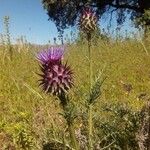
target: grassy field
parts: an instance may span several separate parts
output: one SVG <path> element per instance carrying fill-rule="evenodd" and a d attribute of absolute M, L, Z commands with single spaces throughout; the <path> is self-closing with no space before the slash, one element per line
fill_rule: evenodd
<path fill-rule="evenodd" d="M 0 49 L 0 121 L 0 150 L 7 149 L 11 150 L 16 149 L 34 149 L 32 150 L 42 149 L 43 141 L 47 142 L 48 141 L 60 143 L 63 143 L 65 138 L 65 142 L 69 144 L 69 138 L 65 121 L 60 114 L 62 111 L 59 106 L 59 102 L 56 97 L 44 94 L 38 84 L 39 77 L 37 74 L 39 71 L 39 64 L 35 57 L 36 53 L 41 49 L 38 47 L 25 45 L 23 48 L 18 45 L 13 49 L 13 59 L 9 61 L 9 54 L 6 48 L 1 46 Z M 97 120 L 102 121 L 108 121 L 111 115 L 103 110 L 103 106 L 107 104 L 122 105 L 126 104 L 130 107 L 132 111 L 136 111 L 140 110 L 145 100 L 149 98 L 150 94 L 150 46 L 148 43 L 141 43 L 136 40 L 116 41 L 108 41 L 99 40 L 97 45 L 93 44 L 92 47 L 92 57 L 93 79 L 100 70 L 102 74 L 102 78 L 106 78 L 102 86 L 101 96 L 96 102 L 93 109 L 94 111 L 95 125 L 93 141 L 95 143 L 105 136 L 102 131 L 101 128 L 96 126 Z M 88 81 L 88 67 L 87 48 L 87 44 L 78 43 L 67 46 L 67 49 L 65 55 L 65 59 L 71 67 L 74 73 L 74 78 L 75 86 L 71 89 L 70 94 L 73 102 L 77 107 L 79 113 L 84 115 L 84 107 L 86 96 L 84 94 L 88 92 L 89 79 Z M 75 121 L 75 126 L 79 142 L 81 137 L 86 136 L 84 121 L 82 120 L 80 114 L 77 118 Z M 83 141 L 83 149 L 87 149 L 84 146 L 87 140 Z M 147 54 L 145 50 L 147 50 L 149 54 Z"/>

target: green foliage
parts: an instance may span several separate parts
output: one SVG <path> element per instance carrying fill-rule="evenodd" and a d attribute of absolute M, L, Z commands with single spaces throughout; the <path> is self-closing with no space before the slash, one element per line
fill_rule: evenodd
<path fill-rule="evenodd" d="M 64 113 L 63 111 L 62 115 L 66 120 L 68 123 L 69 124 L 73 123 L 75 119 L 76 117 L 77 119 L 77 113 L 76 106 L 74 104 L 70 103 L 71 104 L 68 104 L 64 110 Z"/>
<path fill-rule="evenodd" d="M 35 141 L 33 135 L 34 137 L 34 133 L 31 130 L 29 124 L 30 119 L 29 118 L 29 114 L 24 112 L 17 112 L 19 111 L 15 112 L 16 116 L 15 120 L 8 124 L 7 122 L 2 120 L 0 128 L 2 132 L 3 130 L 6 134 L 11 135 L 11 140 L 12 138 L 13 143 L 16 148 L 22 150 L 20 149 L 26 150 L 33 149 L 31 148 L 35 147 Z"/>
<path fill-rule="evenodd" d="M 88 105 L 90 105 L 94 103 L 95 103 L 96 99 L 100 98 L 101 92 L 101 87 L 104 81 L 104 78 L 102 81 L 101 76 L 98 76 L 94 82 L 92 86 L 90 94 L 88 96 L 87 101 Z"/>
<path fill-rule="evenodd" d="M 118 148 L 116 149 L 133 149 L 138 150 L 138 142 L 136 137 L 138 132 L 140 120 L 140 112 L 138 111 L 133 111 L 131 107 L 120 102 L 114 105 L 110 104 L 107 104 L 104 108 L 104 112 L 105 110 L 108 114 L 109 112 L 109 119 L 105 121 L 100 123 L 101 124 L 100 128 L 101 128 L 103 133 L 105 134 L 103 135 L 108 137 L 100 144 L 104 144 L 103 147 L 107 144 L 108 146 L 111 142 L 115 141 L 114 142 L 111 147 L 112 147 L 112 149 Z"/>
<path fill-rule="evenodd" d="M 33 139 L 31 131 L 29 131 L 22 126 L 22 125 L 19 124 L 15 126 L 15 132 L 16 132 L 14 136 L 15 136 L 14 138 L 15 142 L 17 145 L 19 149 L 24 149 L 22 150 L 31 149 L 35 146 L 34 143 L 34 139 Z"/>
<path fill-rule="evenodd" d="M 148 9 L 144 10 L 144 13 L 138 18 L 136 20 L 137 25 L 142 26 L 142 28 L 146 29 L 144 31 L 146 32 L 144 33 L 146 38 L 147 37 L 150 35 L 150 9 L 146 10 Z"/>
<path fill-rule="evenodd" d="M 102 1 L 96 0 L 42 0 L 43 6 L 47 11 L 49 18 L 50 19 L 55 22 L 59 30 L 62 29 L 66 28 L 66 27 L 75 25 L 76 23 L 76 21 L 82 10 L 85 6 L 89 6 L 95 9 L 98 16 L 102 16 L 106 11 L 107 14 L 115 12 L 117 13 L 117 20 L 118 24 L 122 24 L 125 21 L 127 14 L 131 14 L 131 19 L 133 19 L 138 18 L 142 16 L 146 10 L 150 9 L 150 5 L 149 1 L 145 0 L 100 0 Z M 145 22 L 149 24 L 149 19 L 144 21 L 147 21 Z"/>
<path fill-rule="evenodd" d="M 150 9 L 146 10 L 145 10 L 143 15 L 139 18 L 138 22 L 140 22 L 137 24 L 140 24 L 144 26 L 150 25 Z"/>

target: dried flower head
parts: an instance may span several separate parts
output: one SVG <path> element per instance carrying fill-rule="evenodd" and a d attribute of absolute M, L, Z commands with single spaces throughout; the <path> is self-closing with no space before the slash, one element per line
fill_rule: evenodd
<path fill-rule="evenodd" d="M 73 81 L 72 72 L 69 66 L 62 64 L 62 59 L 64 51 L 64 48 L 62 47 L 53 47 L 51 48 L 43 51 L 39 53 L 37 57 L 41 64 L 41 68 L 42 74 L 39 75 L 42 77 L 39 81 L 40 81 L 40 84 L 45 92 L 50 93 L 54 95 L 60 96 L 68 91 L 73 85 Z"/>
<path fill-rule="evenodd" d="M 88 34 L 92 32 L 96 29 L 97 24 L 97 20 L 98 20 L 96 15 L 94 11 L 95 10 L 93 10 L 88 7 L 87 7 L 82 11 L 79 23 L 79 25 L 82 31 Z"/>

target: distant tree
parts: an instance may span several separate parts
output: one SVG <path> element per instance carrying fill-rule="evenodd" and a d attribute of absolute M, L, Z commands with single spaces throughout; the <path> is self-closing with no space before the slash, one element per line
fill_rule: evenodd
<path fill-rule="evenodd" d="M 135 20 L 137 19 L 139 20 L 135 22 L 135 25 L 139 25 L 143 24 L 142 20 L 143 21 L 144 20 L 144 25 L 146 28 L 147 29 L 150 25 L 150 17 L 145 17 L 147 16 L 147 13 L 150 8 L 150 1 L 148 0 L 42 0 L 43 5 L 45 9 L 46 9 L 50 20 L 54 21 L 55 22 L 58 29 L 58 30 L 63 29 L 64 29 L 69 26 L 74 26 L 81 12 L 84 8 L 84 7 L 89 6 L 93 8 L 96 12 L 100 19 L 101 17 L 105 12 L 110 13 L 117 12 L 117 22 L 118 24 L 122 24 L 125 21 L 127 14 L 130 14 L 131 18 L 131 20 Z"/>
<path fill-rule="evenodd" d="M 141 25 L 144 30 L 144 32 L 145 38 L 146 36 L 147 38 L 150 33 L 150 9 L 146 10 L 145 10 L 143 14 L 139 17 L 136 19 L 136 23 L 137 25 Z"/>

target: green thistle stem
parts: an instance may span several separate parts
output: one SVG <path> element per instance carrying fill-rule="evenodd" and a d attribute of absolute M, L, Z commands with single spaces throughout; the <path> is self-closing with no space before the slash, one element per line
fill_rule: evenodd
<path fill-rule="evenodd" d="M 73 121 L 74 120 L 70 119 L 70 115 L 69 118 L 65 117 L 67 123 L 70 136 L 71 144 L 73 148 L 73 149 L 78 150 L 79 150 L 79 148 L 75 135 L 75 131 L 73 123 Z M 66 96 L 65 93 L 63 93 L 59 96 L 59 100 L 60 99 L 63 110 L 65 113 L 67 111 L 67 107 L 69 102 L 69 100 Z"/>
<path fill-rule="evenodd" d="M 68 128 L 70 135 L 71 142 L 72 146 L 75 150 L 79 150 L 79 149 L 75 135 L 75 132 L 73 123 L 68 123 Z"/>
<path fill-rule="evenodd" d="M 88 112 L 88 125 L 89 129 L 88 134 L 89 150 L 92 150 L 93 146 L 92 138 L 93 134 L 93 130 L 92 132 L 93 128 L 92 119 L 92 105 L 93 104 L 89 103 Z M 89 78 L 90 82 L 89 91 L 89 95 L 91 93 L 92 85 L 92 65 L 91 50 L 91 36 L 90 32 L 87 36 L 88 42 L 88 51 L 89 65 Z"/>
<path fill-rule="evenodd" d="M 89 66 L 89 75 L 90 85 L 89 90 L 91 93 L 92 85 L 92 62 L 91 49 L 91 34 L 88 34 L 88 39 L 87 37 L 88 41 L 88 52 Z"/>
<path fill-rule="evenodd" d="M 88 123 L 89 131 L 88 136 L 89 140 L 88 138 L 89 142 L 88 140 L 89 144 L 89 150 L 92 150 L 93 146 L 92 138 L 93 134 L 92 127 L 93 129 L 92 118 L 92 105 L 90 104 L 88 112 Z"/>

